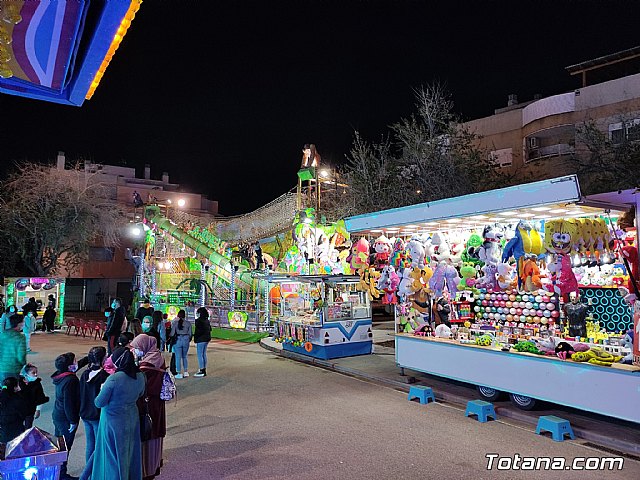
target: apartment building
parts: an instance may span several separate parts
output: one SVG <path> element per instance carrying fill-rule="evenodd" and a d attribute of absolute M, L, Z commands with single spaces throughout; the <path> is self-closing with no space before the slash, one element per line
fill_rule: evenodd
<path fill-rule="evenodd" d="M 136 273 L 132 254 L 141 241 L 142 228 L 133 228 L 142 221 L 143 207 L 135 207 L 134 193 L 145 203 L 156 203 L 163 206 L 167 211 L 173 208 L 180 209 L 197 216 L 210 217 L 218 216 L 218 202 L 210 200 L 204 195 L 183 191 L 179 184 L 171 182 L 168 173 L 164 172 L 156 178 L 152 178 L 150 165 L 145 165 L 141 178 L 137 177 L 135 168 L 130 167 L 101 164 L 85 161 L 83 167 L 86 174 L 94 176 L 93 180 L 105 185 L 110 196 L 127 214 L 131 228 L 123 227 L 120 243 L 119 247 L 109 247 L 97 244 L 90 248 L 89 260 L 76 271 L 67 273 L 65 304 L 66 311 L 88 310 L 93 312 L 107 307 L 111 297 L 122 297 L 126 303 L 132 296 L 133 279 Z M 58 152 L 56 168 L 65 170 L 66 162 L 64 152 Z"/>
<path fill-rule="evenodd" d="M 543 98 L 539 96 L 529 101 L 519 102 L 516 95 L 509 95 L 507 107 L 496 109 L 493 115 L 464 123 L 469 129 L 482 137 L 478 142 L 481 147 L 488 150 L 494 162 L 513 173 L 535 179 L 541 179 L 575 172 L 574 157 L 587 154 L 586 147 L 579 134 L 581 128 L 587 123 L 592 123 L 614 143 L 621 143 L 625 138 L 629 140 L 640 140 L 640 46 L 567 67 L 568 73 L 581 78 L 581 86 L 572 91 Z"/>

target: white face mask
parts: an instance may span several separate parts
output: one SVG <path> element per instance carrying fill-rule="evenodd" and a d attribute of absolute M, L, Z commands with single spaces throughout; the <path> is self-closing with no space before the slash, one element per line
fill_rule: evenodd
<path fill-rule="evenodd" d="M 110 312 L 105 312 L 105 317 L 109 318 L 108 317 L 110 316 Z"/>
<path fill-rule="evenodd" d="M 68 367 L 68 370 L 71 372 L 76 372 L 78 369 L 78 365 L 74 363 Z"/>
<path fill-rule="evenodd" d="M 144 352 L 138 349 L 134 349 L 134 355 L 139 358 L 142 358 L 144 356 Z"/>

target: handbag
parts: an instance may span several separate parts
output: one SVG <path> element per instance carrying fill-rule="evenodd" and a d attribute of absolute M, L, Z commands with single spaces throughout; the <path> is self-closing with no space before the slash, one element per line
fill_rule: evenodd
<path fill-rule="evenodd" d="M 141 441 L 145 442 L 149 440 L 152 435 L 153 425 L 153 421 L 149 413 L 148 401 L 150 400 L 148 398 L 145 394 L 144 401 L 144 408 L 145 412 L 140 415 L 140 429 Z M 144 393 L 146 394 L 146 388 Z"/>

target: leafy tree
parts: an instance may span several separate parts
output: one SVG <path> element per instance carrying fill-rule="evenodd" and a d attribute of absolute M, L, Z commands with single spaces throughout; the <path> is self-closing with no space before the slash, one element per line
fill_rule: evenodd
<path fill-rule="evenodd" d="M 613 142 L 609 137 L 608 132 L 602 132 L 595 120 L 588 120 L 577 128 L 577 151 L 572 160 L 575 170 L 579 177 L 581 187 L 584 193 L 589 194 L 638 187 L 640 183 L 640 126 L 630 125 L 626 119 L 621 118 L 623 133 L 629 131 L 620 137 L 618 142 Z"/>
<path fill-rule="evenodd" d="M 26 163 L 19 166 L 0 186 L 0 253 L 5 273 L 27 273 L 40 276 L 52 275 L 64 270 L 72 272 L 88 259 L 89 248 L 98 242 L 105 246 L 115 246 L 118 242 L 118 232 L 124 218 L 113 200 L 106 186 L 98 181 L 98 175 L 87 173 L 78 166 L 70 170 L 61 170 L 34 163 Z"/>
<path fill-rule="evenodd" d="M 468 130 L 454 113 L 450 96 L 443 86 L 437 83 L 415 90 L 416 111 L 408 117 L 402 119 L 390 126 L 390 138 L 377 143 L 366 142 L 356 131 L 345 169 L 350 189 L 344 203 L 350 204 L 356 214 L 461 195 L 504 186 L 509 180 L 490 159 L 487 151 L 477 146 L 478 136 Z"/>

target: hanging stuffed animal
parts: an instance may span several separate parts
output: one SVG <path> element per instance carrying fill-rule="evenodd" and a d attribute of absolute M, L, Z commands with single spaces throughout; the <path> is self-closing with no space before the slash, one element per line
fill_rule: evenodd
<path fill-rule="evenodd" d="M 511 265 L 507 263 L 500 263 L 497 267 L 497 283 L 501 290 L 508 290 L 516 288 L 518 283 L 517 278 L 516 267 Z"/>
<path fill-rule="evenodd" d="M 621 248 L 621 254 L 627 261 L 630 267 L 629 278 L 626 289 L 622 288 L 620 289 L 625 299 L 628 303 L 632 304 L 637 300 L 637 296 L 636 292 L 639 287 L 640 289 L 640 282 L 638 281 L 639 263 L 639 256 L 637 247 L 633 245 L 628 245 Z M 634 281 L 636 287 L 634 289 Z"/>
<path fill-rule="evenodd" d="M 478 250 L 478 257 L 483 263 L 495 266 L 500 262 L 502 257 L 501 252 L 500 242 L 504 236 L 504 232 L 501 226 L 497 224 L 485 226 L 482 236 L 484 241 Z"/>
<path fill-rule="evenodd" d="M 353 244 L 351 250 L 351 255 L 347 259 L 353 271 L 356 271 L 368 267 L 369 263 L 369 242 L 362 236 L 358 241 Z"/>
<path fill-rule="evenodd" d="M 400 279 L 396 273 L 394 267 L 390 265 L 386 265 L 382 271 L 376 285 L 377 289 L 384 292 L 382 303 L 386 305 L 391 304 L 396 304 L 397 300 L 395 292 L 400 282 Z"/>
<path fill-rule="evenodd" d="M 529 256 L 524 260 L 522 268 L 521 279 L 521 284 L 524 291 L 531 292 L 538 290 L 542 287 L 541 273 L 534 256 Z"/>
<path fill-rule="evenodd" d="M 425 250 L 423 245 L 417 238 L 413 238 L 407 243 L 406 247 L 411 260 L 411 268 L 420 268 L 424 267 L 425 255 Z"/>
<path fill-rule="evenodd" d="M 458 291 L 471 290 L 475 290 L 477 270 L 472 262 L 465 262 L 460 266 L 460 271 L 461 279 L 458 285 Z"/>
<path fill-rule="evenodd" d="M 392 252 L 390 260 L 390 264 L 399 272 L 404 267 L 408 266 L 408 262 L 405 243 L 402 238 L 397 238 L 394 243 L 392 248 Z"/>
<path fill-rule="evenodd" d="M 540 255 L 544 251 L 542 239 L 539 232 L 528 223 L 524 221 L 520 221 L 516 227 L 514 236 L 505 246 L 502 255 L 502 263 L 507 263 L 512 256 L 516 262 L 516 275 L 519 287 L 522 285 L 522 271 L 525 254 Z"/>
<path fill-rule="evenodd" d="M 552 274 L 553 288 L 555 292 L 563 295 L 567 300 L 569 292 L 578 292 L 578 282 L 573 272 L 570 255 L 580 233 L 576 224 L 560 219 L 558 220 L 552 220 L 545 223 L 545 247 L 548 252 L 555 255 L 555 260 L 547 265 L 548 270 Z"/>
<path fill-rule="evenodd" d="M 383 266 L 389 263 L 389 259 L 391 255 L 392 243 L 386 236 L 382 235 L 377 238 L 373 246 L 375 253 L 375 265 L 379 267 Z"/>
<path fill-rule="evenodd" d="M 432 262 L 451 261 L 451 250 L 447 238 L 446 234 L 439 232 L 435 232 L 431 239 L 431 247 L 429 252 L 429 256 Z"/>
<path fill-rule="evenodd" d="M 415 292 L 419 292 L 424 289 L 428 289 L 428 283 L 430 279 L 433 275 L 433 270 L 428 266 L 423 267 L 425 268 L 420 269 L 416 268 L 412 270 L 411 276 L 413 279 L 413 288 Z"/>
<path fill-rule="evenodd" d="M 480 268 L 484 275 L 477 279 L 476 287 L 481 288 L 485 288 L 492 291 L 496 291 L 499 290 L 498 279 L 498 266 L 490 263 L 489 263 Z"/>
<path fill-rule="evenodd" d="M 466 243 L 465 248 L 461 256 L 462 261 L 467 263 L 471 262 L 475 265 L 484 265 L 481 261 L 478 256 L 478 251 L 483 242 L 482 237 L 476 233 L 472 233 Z"/>
<path fill-rule="evenodd" d="M 402 270 L 402 274 L 398 288 L 398 294 L 404 302 L 408 296 L 413 294 L 415 291 L 413 288 L 414 281 L 411 275 L 413 269 L 406 267 Z"/>

